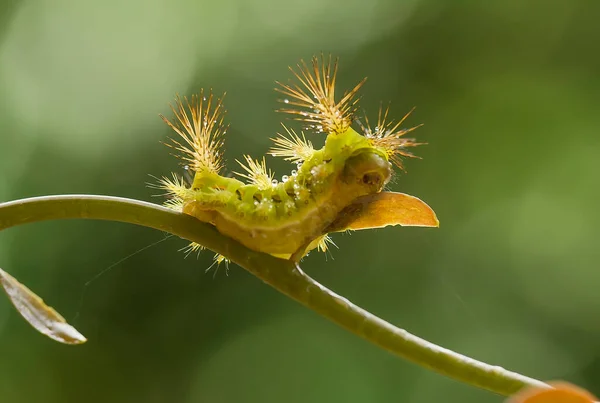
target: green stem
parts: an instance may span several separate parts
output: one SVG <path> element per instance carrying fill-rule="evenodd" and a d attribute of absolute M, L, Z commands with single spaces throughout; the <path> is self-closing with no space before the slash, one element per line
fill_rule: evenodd
<path fill-rule="evenodd" d="M 213 227 L 188 216 L 151 203 L 116 197 L 87 195 L 62 195 L 31 198 L 0 204 L 0 230 L 22 224 L 55 219 L 93 219 L 125 222 L 158 229 L 197 243 L 225 256 L 279 291 L 329 319 L 353 333 L 390 352 L 422 366 L 463 382 L 504 395 L 511 395 L 526 385 L 548 386 L 540 381 L 472 359 L 436 345 L 413 335 L 375 316 L 328 289 L 307 275 L 295 263 L 251 250 L 221 234 Z"/>

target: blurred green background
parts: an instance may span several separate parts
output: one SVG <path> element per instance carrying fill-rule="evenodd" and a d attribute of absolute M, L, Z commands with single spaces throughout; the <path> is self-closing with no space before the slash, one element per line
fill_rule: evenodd
<path fill-rule="evenodd" d="M 120 0 L 4 0 L 0 5 L 0 201 L 45 194 L 82 193 L 117 195 L 161 202 L 144 183 L 180 168 L 161 142 L 171 133 L 159 118 L 177 92 L 190 95 L 205 86 L 227 94 L 229 129 L 226 154 L 231 169 L 241 154 L 263 155 L 284 116 L 278 115 L 274 81 L 289 79 L 288 66 L 322 51 L 340 56 L 339 90 L 346 89 L 368 75 L 361 105 L 370 116 L 376 116 L 380 101 L 392 101 L 392 113 L 398 118 L 417 105 L 408 125 L 425 123 L 415 134 L 430 144 L 416 150 L 423 160 L 407 160 L 407 174 L 400 174 L 392 188 L 418 196 L 434 207 L 441 221 L 440 229 L 394 228 L 334 236 L 333 259 L 314 253 L 303 264 L 308 273 L 361 306 L 414 333 L 461 353 L 542 379 L 567 379 L 600 394 L 599 198 L 600 4 L 597 0 L 546 1 L 348 0 L 261 1 Z M 142 402 L 152 403 L 309 402 L 501 402 L 503 398 L 436 375 L 381 351 L 279 294 L 238 267 L 205 275 L 213 254 L 185 258 L 179 250 L 187 242 L 172 237 L 121 262 L 87 285 L 96 275 L 127 256 L 165 237 L 162 233 L 139 227 L 109 222 L 68 221 L 40 223 L 0 232 L 0 266 L 31 287 L 90 339 L 80 348 L 59 345 L 35 333 L 3 298 L 0 302 L 0 399 L 1 403 Z M 268 162 L 281 176 L 292 167 L 269 157 Z"/>

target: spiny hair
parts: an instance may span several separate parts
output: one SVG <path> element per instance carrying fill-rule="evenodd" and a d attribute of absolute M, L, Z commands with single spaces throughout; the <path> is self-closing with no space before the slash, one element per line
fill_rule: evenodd
<path fill-rule="evenodd" d="M 180 141 L 171 137 L 171 143 L 165 144 L 177 150 L 176 156 L 180 158 L 196 172 L 206 171 L 217 173 L 223 168 L 224 164 L 222 149 L 224 144 L 223 137 L 227 129 L 223 122 L 225 112 L 222 101 L 225 95 L 215 101 L 211 90 L 206 97 L 203 89 L 198 96 L 193 95 L 190 102 L 185 96 L 183 100 L 177 95 L 175 101 L 175 106 L 170 105 L 176 119 L 172 122 L 162 115 L 159 116 L 179 135 Z"/>
<path fill-rule="evenodd" d="M 301 132 L 301 137 L 292 129 L 288 129 L 285 125 L 281 124 L 286 131 L 286 135 L 277 132 L 277 137 L 271 139 L 275 145 L 269 149 L 269 154 L 275 157 L 280 157 L 285 160 L 297 163 L 302 162 L 309 158 L 315 151 L 311 142 L 307 140 L 303 132 Z"/>
<path fill-rule="evenodd" d="M 360 124 L 364 135 L 368 138 L 373 146 L 384 149 L 390 161 L 399 168 L 405 170 L 401 157 L 405 157 L 420 158 L 405 149 L 427 144 L 425 143 L 418 143 L 412 138 L 403 138 L 404 135 L 413 131 L 423 125 L 419 125 L 406 129 L 398 129 L 401 125 L 416 108 L 411 109 L 400 121 L 396 122 L 392 120 L 388 121 L 389 105 L 383 111 L 383 106 L 380 105 L 377 124 L 373 128 L 369 124 L 368 118 L 365 114 L 365 125 Z"/>
<path fill-rule="evenodd" d="M 152 177 L 157 181 L 154 183 L 147 183 L 147 187 L 164 191 L 164 193 L 155 196 L 160 196 L 167 197 L 167 200 L 162 204 L 168 208 L 177 211 L 182 211 L 185 199 L 192 196 L 192 192 L 187 185 L 184 178 L 172 173 L 171 177 L 164 176 L 160 178 Z"/>
<path fill-rule="evenodd" d="M 335 88 L 338 65 L 338 59 L 332 62 L 331 54 L 326 62 L 321 54 L 321 61 L 316 57 L 312 57 L 312 69 L 307 65 L 305 61 L 301 60 L 297 71 L 290 67 L 291 72 L 301 84 L 285 84 L 277 82 L 279 86 L 276 90 L 289 98 L 283 99 L 282 102 L 289 105 L 299 107 L 304 109 L 284 108 L 277 110 L 280 112 L 295 115 L 295 119 L 305 122 L 307 128 L 314 130 L 319 133 L 334 134 L 343 134 L 351 125 L 358 101 L 356 94 L 367 78 L 361 81 L 350 91 L 345 93 L 341 100 L 336 102 L 335 97 Z"/>
<path fill-rule="evenodd" d="M 235 161 L 246 171 L 245 173 L 235 172 L 235 174 L 248 180 L 260 189 L 265 189 L 271 187 L 274 176 L 273 172 L 269 169 L 267 169 L 265 157 L 260 160 L 255 160 L 251 157 L 247 155 L 243 155 L 246 161 L 246 164 L 237 160 Z"/>

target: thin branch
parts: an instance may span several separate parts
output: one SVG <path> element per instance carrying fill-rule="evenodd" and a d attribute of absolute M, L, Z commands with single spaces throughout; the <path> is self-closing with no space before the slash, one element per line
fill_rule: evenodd
<path fill-rule="evenodd" d="M 525 386 L 548 386 L 543 382 L 472 359 L 436 345 L 413 335 L 375 316 L 328 289 L 307 275 L 294 263 L 250 250 L 237 242 L 221 234 L 213 227 L 194 218 L 151 203 L 117 197 L 86 195 L 63 195 L 30 198 L 0 204 L 0 230 L 22 224 L 59 219 L 92 219 L 125 222 L 161 230 L 200 244 L 228 258 L 279 291 L 322 315 L 353 333 L 390 352 L 429 369 L 463 382 L 504 395 L 511 395 Z"/>

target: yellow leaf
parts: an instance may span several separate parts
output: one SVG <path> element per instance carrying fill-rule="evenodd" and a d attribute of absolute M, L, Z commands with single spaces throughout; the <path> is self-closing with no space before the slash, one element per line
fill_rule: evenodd
<path fill-rule="evenodd" d="M 28 322 L 39 332 L 59 342 L 67 344 L 82 344 L 88 340 L 73 327 L 67 323 L 63 317 L 52 308 L 46 305 L 42 299 L 25 286 L 19 282 L 9 274 L 0 269 L 0 282 L 4 290 L 13 304 L 24 319 Z"/>
<path fill-rule="evenodd" d="M 375 228 L 380 228 L 392 225 L 428 227 L 439 227 L 439 222 L 434 211 L 425 203 L 417 198 L 406 194 L 393 192 L 383 192 L 360 197 L 339 213 L 335 220 L 325 231 L 326 233 L 350 230 L 357 230 Z"/>

